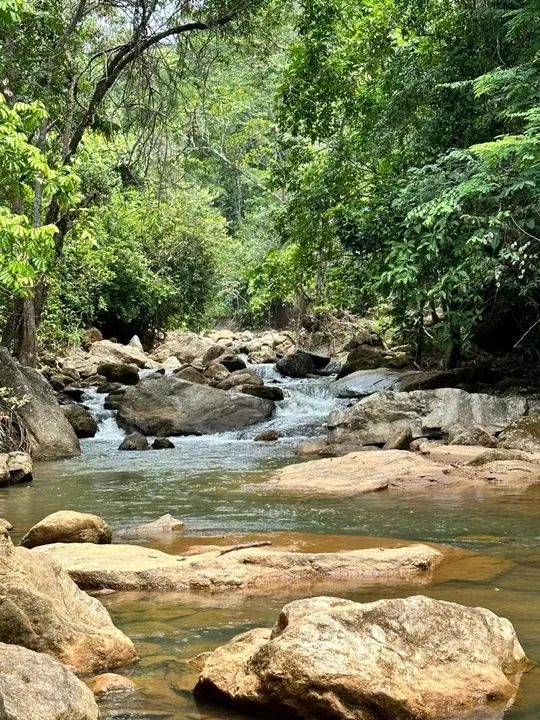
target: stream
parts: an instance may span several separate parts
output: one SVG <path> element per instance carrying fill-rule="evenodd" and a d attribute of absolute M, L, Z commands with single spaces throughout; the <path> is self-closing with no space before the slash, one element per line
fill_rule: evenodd
<path fill-rule="evenodd" d="M 101 421 L 97 437 L 82 442 L 82 457 L 36 465 L 33 484 L 9 487 L 0 495 L 0 515 L 15 524 L 14 542 L 41 518 L 61 508 L 95 513 L 105 518 L 114 530 L 150 521 L 167 512 L 185 522 L 184 534 L 151 544 L 167 552 L 180 552 L 195 544 L 229 544 L 233 536 L 261 537 L 263 532 L 275 542 L 313 551 L 348 549 L 377 544 L 377 538 L 398 538 L 449 544 L 472 552 L 453 568 L 436 571 L 433 583 L 426 587 L 379 587 L 351 593 L 336 586 L 334 593 L 364 602 L 420 592 L 444 600 L 488 608 L 512 621 L 525 650 L 533 661 L 540 664 L 540 488 L 450 492 L 374 493 L 357 498 L 301 500 L 241 491 L 244 483 L 265 477 L 271 470 L 296 461 L 295 450 L 299 444 L 322 433 L 327 413 L 344 403 L 333 396 L 330 379 L 286 380 L 276 375 L 272 365 L 254 366 L 267 382 L 279 382 L 286 396 L 272 421 L 238 432 L 199 437 L 174 438 L 175 450 L 120 453 L 117 448 L 125 434 L 117 427 L 113 413 L 103 409 L 104 396 L 91 389 L 83 399 Z M 191 693 L 197 672 L 186 660 L 252 627 L 272 625 L 284 602 L 295 597 L 202 596 L 149 592 L 101 595 L 114 621 L 135 643 L 142 661 L 121 671 L 132 676 L 139 688 L 138 694 L 102 702 L 103 720 L 235 720 L 243 717 L 226 709 L 197 705 Z M 540 671 L 536 669 L 524 676 L 516 703 L 505 715 L 506 720 L 537 720 L 540 715 Z M 277 443 L 253 442 L 260 429 L 277 429 L 281 436 Z"/>

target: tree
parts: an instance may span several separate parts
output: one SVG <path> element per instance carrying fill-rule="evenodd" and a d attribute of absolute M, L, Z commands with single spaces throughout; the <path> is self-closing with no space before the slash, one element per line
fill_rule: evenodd
<path fill-rule="evenodd" d="M 15 99 L 26 96 L 42 100 L 48 111 L 48 120 L 44 119 L 39 131 L 28 136 L 27 140 L 48 156 L 50 167 L 61 168 L 73 162 L 86 132 L 92 129 L 111 130 L 112 120 L 107 118 L 107 104 L 114 89 L 151 56 L 157 63 L 165 50 L 173 49 L 181 54 L 183 45 L 199 33 L 215 33 L 228 26 L 246 31 L 255 11 L 261 3 L 256 0 L 212 0 L 200 3 L 133 0 L 120 5 L 114 2 L 89 3 L 85 0 L 67 3 L 56 0 L 38 0 L 25 12 L 16 31 L 1 38 L 1 56 L 5 83 Z M 35 328 L 39 323 L 47 291 L 47 278 L 44 273 L 29 296 L 17 294 L 4 333 L 3 342 L 25 362 L 32 363 L 35 359 Z M 78 212 L 77 203 L 67 211 L 56 197 L 45 198 L 38 194 L 33 197 L 36 210 L 48 226 L 55 225 L 54 256 L 59 259 L 63 252 L 65 237 Z M 90 196 L 81 200 L 83 206 L 92 201 Z M 89 58 L 85 49 L 89 46 L 93 48 Z"/>

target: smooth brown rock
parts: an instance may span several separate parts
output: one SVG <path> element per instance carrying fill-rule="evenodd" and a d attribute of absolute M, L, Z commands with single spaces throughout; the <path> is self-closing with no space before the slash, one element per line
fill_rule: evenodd
<path fill-rule="evenodd" d="M 176 556 L 147 548 L 133 545 L 96 546 L 91 544 L 74 546 L 55 544 L 38 549 L 57 561 L 81 587 L 89 589 L 109 588 L 119 590 L 149 590 L 216 593 L 265 591 L 288 592 L 292 585 L 340 581 L 354 584 L 359 587 L 384 582 L 429 582 L 431 570 L 443 559 L 440 552 L 426 545 L 411 545 L 406 547 L 365 549 L 347 552 L 321 553 L 288 552 L 256 547 L 227 551 L 220 550 L 189 556 Z"/>
<path fill-rule="evenodd" d="M 92 692 L 67 668 L 50 656 L 18 646 L 0 643 L 0 719 L 5 720 L 98 720 L 99 712 Z"/>
<path fill-rule="evenodd" d="M 275 442 L 279 440 L 280 436 L 278 432 L 274 430 L 268 430 L 262 432 L 255 436 L 254 440 L 257 442 Z"/>
<path fill-rule="evenodd" d="M 282 389 L 275 385 L 256 385 L 249 383 L 251 384 L 245 385 L 245 384 L 233 389 L 238 392 L 251 395 L 276 402 L 282 401 L 284 398 L 284 394 Z"/>
<path fill-rule="evenodd" d="M 263 380 L 255 372 L 246 370 L 232 372 L 223 380 L 217 384 L 216 388 L 227 391 L 242 386 L 263 386 Z"/>
<path fill-rule="evenodd" d="M 88 682 L 88 686 L 95 695 L 104 695 L 120 693 L 131 693 L 136 691 L 137 687 L 135 683 L 127 677 L 113 673 L 103 673 L 91 678 Z"/>
<path fill-rule="evenodd" d="M 155 438 L 151 445 L 152 449 L 157 450 L 170 449 L 174 449 L 175 447 L 174 443 L 168 438 L 164 437 Z"/>
<path fill-rule="evenodd" d="M 19 544 L 23 547 L 30 548 L 57 542 L 68 543 L 86 543 L 107 544 L 112 542 L 112 531 L 108 524 L 101 518 L 93 514 L 83 513 L 72 511 L 58 511 L 51 514 L 32 527 L 24 536 Z"/>
<path fill-rule="evenodd" d="M 207 384 L 207 380 L 203 374 L 198 370 L 192 366 L 187 366 L 178 370 L 174 373 L 178 378 L 194 383 L 203 385 Z"/>
<path fill-rule="evenodd" d="M 97 373 L 105 377 L 108 382 L 120 383 L 127 385 L 136 385 L 139 381 L 139 373 L 138 368 L 135 364 L 116 362 L 105 362 L 99 364 L 97 367 Z"/>
<path fill-rule="evenodd" d="M 387 718 L 394 720 L 452 720 L 477 711 L 484 720 L 501 720 L 506 706 L 516 695 L 520 674 L 531 667 L 509 621 L 483 608 L 472 608 L 419 596 L 404 599 L 393 599 L 363 604 L 335 598 L 316 598 L 292 602 L 284 608 L 273 630 L 251 630 L 219 648 L 206 660 L 195 689 L 197 696 L 228 702 L 240 709 L 270 711 L 275 718 L 286 714 L 305 719 L 368 720 Z"/>
<path fill-rule="evenodd" d="M 138 348 L 129 345 L 125 345 L 107 340 L 104 340 L 93 343 L 89 350 L 88 359 L 97 366 L 107 363 L 130 365 L 134 365 L 140 368 L 153 369 L 159 368 L 160 364 L 155 361 Z"/>
<path fill-rule="evenodd" d="M 296 452 L 299 458 L 306 459 L 312 459 L 319 456 L 326 446 L 326 441 L 314 441 L 312 442 L 306 442 L 299 446 Z"/>
<path fill-rule="evenodd" d="M 56 657 L 75 672 L 93 672 L 126 664 L 136 660 L 136 652 L 132 642 L 114 626 L 107 611 L 98 600 L 82 592 L 63 569 L 39 548 L 32 550 L 14 547 L 9 540 L 0 539 L 0 641 L 21 646 Z"/>
<path fill-rule="evenodd" d="M 267 481 L 249 486 L 256 491 L 274 491 L 300 495 L 314 495 L 343 497 L 360 495 L 376 491 L 386 490 L 390 484 L 413 482 L 420 482 L 427 484 L 445 482 L 449 468 L 406 451 L 390 450 L 383 452 L 354 452 L 339 458 L 322 459 L 289 466 L 279 470 Z"/>

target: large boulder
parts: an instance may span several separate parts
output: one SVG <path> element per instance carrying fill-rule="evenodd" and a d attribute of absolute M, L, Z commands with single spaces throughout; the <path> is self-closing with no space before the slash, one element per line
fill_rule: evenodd
<path fill-rule="evenodd" d="M 45 654 L 32 651 L 23 647 L 0 643 L 0 720 L 98 720 L 99 711 L 92 691 L 67 668 L 59 662 Z"/>
<path fill-rule="evenodd" d="M 6 348 L 0 346 L 0 369 L 1 385 L 9 390 L 20 403 L 17 412 L 28 440 L 31 455 L 36 460 L 49 460 L 66 457 L 73 457 L 80 453 L 79 442 L 69 422 L 65 417 L 50 385 L 39 372 L 31 368 L 21 366 L 9 353 Z M 4 450 L 18 449 L 14 447 L 5 447 Z"/>
<path fill-rule="evenodd" d="M 174 375 L 147 377 L 136 386 L 128 388 L 123 396 L 119 398 L 117 420 L 120 425 L 130 431 L 138 431 L 145 435 L 171 436 L 188 435 L 199 435 L 240 429 L 266 420 L 273 414 L 275 407 L 274 402 L 242 394 L 230 395 L 223 391 L 207 386 L 191 383 L 181 379 Z"/>
<path fill-rule="evenodd" d="M 182 363 L 190 364 L 197 360 L 201 361 L 207 350 L 215 344 L 212 339 L 199 336 L 193 333 L 178 331 L 174 331 L 167 334 L 166 339 L 152 351 L 151 357 L 158 362 L 163 362 L 173 355 Z"/>
<path fill-rule="evenodd" d="M 276 363 L 276 367 L 280 374 L 288 377 L 297 378 L 304 378 L 308 375 L 315 374 L 325 368 L 330 361 L 330 357 L 321 356 L 302 350 L 295 350 L 294 352 L 281 359 Z"/>
<path fill-rule="evenodd" d="M 56 562 L 38 549 L 15 548 L 8 539 L 0 539 L 0 641 L 24 647 L 54 656 L 75 672 L 92 672 L 129 663 L 136 659 L 136 651 L 131 641 L 114 626 L 107 611 L 99 601 L 82 592 Z"/>
<path fill-rule="evenodd" d="M 527 412 L 527 400 L 519 397 L 498 397 L 485 394 L 470 394 L 458 388 L 407 392 L 386 391 L 371 395 L 345 410 L 332 413 L 328 421 L 328 438 L 330 443 L 350 442 L 351 438 L 364 445 L 383 445 L 401 428 L 407 426 L 411 428 L 413 437 L 446 437 L 479 425 L 492 434 L 498 432 Z"/>
<path fill-rule="evenodd" d="M 139 381 L 139 374 L 138 367 L 133 364 L 128 364 L 116 362 L 107 362 L 103 363 L 100 363 L 97 368 L 97 373 L 105 377 L 107 381 L 129 385 L 136 385 Z"/>
<path fill-rule="evenodd" d="M 92 344 L 89 351 L 89 360 L 93 362 L 98 366 L 102 364 L 113 364 L 134 365 L 139 368 L 150 369 L 160 368 L 160 364 L 153 360 L 140 349 L 129 345 L 125 345 L 107 340 L 102 340 Z"/>
<path fill-rule="evenodd" d="M 106 521 L 96 515 L 72 511 L 58 511 L 49 515 L 32 527 L 23 537 L 20 543 L 22 547 L 31 548 L 56 542 L 69 543 L 81 543 L 85 542 L 101 544 L 112 543 L 112 531 Z"/>
<path fill-rule="evenodd" d="M 90 438 L 95 436 L 98 430 L 98 424 L 93 415 L 88 409 L 81 405 L 74 403 L 69 403 L 61 406 L 64 415 L 70 424 L 78 438 Z"/>
<path fill-rule="evenodd" d="M 146 437 L 139 432 L 135 431 L 128 434 L 121 443 L 118 449 L 122 451 L 145 451 L 150 449 L 149 443 Z"/>
<path fill-rule="evenodd" d="M 540 414 L 535 413 L 518 419 L 505 428 L 501 434 L 499 440 L 499 447 L 530 452 L 540 452 Z"/>
<path fill-rule="evenodd" d="M 116 545 L 100 546 L 91 544 L 75 545 L 54 544 L 31 551 L 45 552 L 60 564 L 82 588 L 91 589 L 108 588 L 118 590 L 135 590 L 215 593 L 244 592 L 290 592 L 291 585 L 309 585 L 314 582 L 323 583 L 347 582 L 356 587 L 381 583 L 428 583 L 431 578 L 431 572 L 444 558 L 439 551 L 425 545 L 412 545 L 405 547 L 364 549 L 344 552 L 312 553 L 280 551 L 263 547 L 234 547 L 188 556 L 178 556 L 135 545 Z"/>
<path fill-rule="evenodd" d="M 26 453 L 18 451 L 0 454 L 0 486 L 6 486 L 31 481 L 33 478 L 33 465 L 31 457 Z"/>
<path fill-rule="evenodd" d="M 272 631 L 253 630 L 237 637 L 215 651 L 207 658 L 195 689 L 196 695 L 228 702 L 242 709 L 269 711 L 275 716 L 289 715 L 306 719 L 363 720 L 390 718 L 397 720 L 454 720 L 458 717 L 481 717 L 485 720 L 501 720 L 508 703 L 515 697 L 520 674 L 531 667 L 510 622 L 483 608 L 472 608 L 419 596 L 403 599 L 387 599 L 365 604 L 325 597 L 295 601 L 284 607 Z"/>

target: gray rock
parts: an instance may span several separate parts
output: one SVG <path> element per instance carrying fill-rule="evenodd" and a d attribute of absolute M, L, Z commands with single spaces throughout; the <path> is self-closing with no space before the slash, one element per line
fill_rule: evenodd
<path fill-rule="evenodd" d="M 0 719 L 8 720 L 98 720 L 99 711 L 92 691 L 69 670 L 56 660 L 44 654 L 13 645 L 0 643 Z"/>
<path fill-rule="evenodd" d="M 75 432 L 78 438 L 90 438 L 95 436 L 98 429 L 98 425 L 92 414 L 89 410 L 82 406 L 74 403 L 70 403 L 62 406 L 63 413 Z"/>
<path fill-rule="evenodd" d="M 126 436 L 120 445 L 118 449 L 124 451 L 144 451 L 149 450 L 150 446 L 145 436 L 139 432 L 133 431 Z"/>
<path fill-rule="evenodd" d="M 232 395 L 214 388 L 187 382 L 173 375 L 163 377 L 145 378 L 136 386 L 128 388 L 118 402 L 118 423 L 129 431 L 138 431 L 145 435 L 169 436 L 205 434 L 240 429 L 263 421 L 272 416 L 275 406 L 273 402 L 243 394 Z"/>
<path fill-rule="evenodd" d="M 276 364 L 277 370 L 284 376 L 295 378 L 304 378 L 311 374 L 316 375 L 317 371 L 321 370 L 328 365 L 330 358 L 328 357 L 316 355 L 307 351 L 301 350 L 295 350 L 294 352 L 280 359 Z"/>
<path fill-rule="evenodd" d="M 369 396 L 348 409 L 331 413 L 328 422 L 328 438 L 331 443 L 352 441 L 365 445 L 384 444 L 399 430 L 406 426 L 411 428 L 413 437 L 444 437 L 480 425 L 490 433 L 499 432 L 513 421 L 523 416 L 527 409 L 526 399 L 515 397 L 504 398 L 481 394 L 470 394 L 456 388 L 407 392 L 386 391 Z"/>
<path fill-rule="evenodd" d="M 32 458 L 40 460 L 49 460 L 77 456 L 80 452 L 79 442 L 71 426 L 65 417 L 50 385 L 39 372 L 31 368 L 21 366 L 9 353 L 6 348 L 0 347 L 0 374 L 2 386 L 8 388 L 16 398 L 28 400 L 16 410 L 28 435 Z M 7 446 L 5 450 L 16 449 Z"/>
<path fill-rule="evenodd" d="M 179 369 L 173 373 L 179 378 L 185 380 L 189 382 L 200 384 L 207 384 L 207 380 L 203 374 L 193 366 L 188 366 Z"/>
<path fill-rule="evenodd" d="M 503 430 L 499 438 L 499 446 L 503 448 L 519 450 L 529 452 L 540 452 L 540 413 L 535 413 L 518 419 Z"/>
<path fill-rule="evenodd" d="M 0 454 L 0 486 L 7 486 L 32 481 L 33 477 L 33 465 L 31 457 L 27 453 L 19 451 L 12 451 L 14 452 Z"/>
<path fill-rule="evenodd" d="M 158 450 L 165 449 L 174 449 L 175 447 L 174 443 L 168 438 L 164 437 L 155 438 L 152 444 L 152 449 Z"/>
<path fill-rule="evenodd" d="M 248 384 L 233 388 L 238 392 L 269 400 L 276 402 L 282 401 L 284 398 L 283 390 L 277 386 L 259 385 Z"/>

